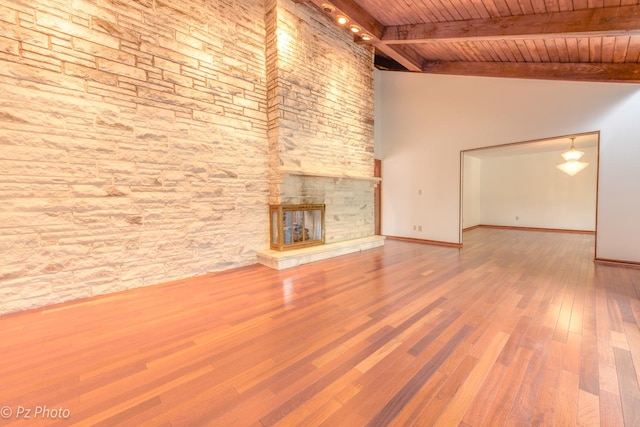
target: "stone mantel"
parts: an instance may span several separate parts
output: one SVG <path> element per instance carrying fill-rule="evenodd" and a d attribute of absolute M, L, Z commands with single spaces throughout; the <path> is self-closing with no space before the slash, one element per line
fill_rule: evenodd
<path fill-rule="evenodd" d="M 303 176 L 312 177 L 317 177 L 332 178 L 345 179 L 364 180 L 368 181 L 381 182 L 382 179 L 378 177 L 361 176 L 357 175 L 324 172 L 318 171 L 309 171 L 281 168 L 279 172 L 282 175 Z"/>

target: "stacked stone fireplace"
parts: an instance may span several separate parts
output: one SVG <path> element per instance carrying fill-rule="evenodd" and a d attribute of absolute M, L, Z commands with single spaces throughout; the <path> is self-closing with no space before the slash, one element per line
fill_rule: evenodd
<path fill-rule="evenodd" d="M 277 173 L 281 178 L 281 182 L 275 186 L 280 191 L 271 200 L 272 205 L 325 205 L 325 217 L 324 226 L 325 240 L 323 245 L 305 246 L 284 251 L 266 250 L 258 253 L 258 262 L 276 269 L 283 269 L 306 263 L 380 246 L 384 243 L 384 238 L 374 235 L 374 189 L 379 182 L 374 178 L 347 176 L 312 175 L 299 172 Z"/>
<path fill-rule="evenodd" d="M 278 196 L 271 199 L 273 204 L 325 204 L 325 244 L 333 243 L 370 236 L 374 234 L 374 222 L 373 197 L 376 181 L 372 180 L 349 177 L 305 176 L 284 173 Z"/>
<path fill-rule="evenodd" d="M 288 0 L 268 0 L 266 18 L 267 41 L 266 47 L 270 192 L 270 205 L 289 204 L 325 204 L 325 248 L 319 249 L 308 248 L 300 249 L 303 253 L 334 250 L 336 255 L 343 253 L 346 246 L 352 246 L 359 250 L 358 242 L 374 239 L 374 190 L 379 181 L 373 177 L 374 165 L 373 120 L 373 52 L 372 47 L 354 44 L 352 34 L 340 28 L 310 3 L 295 3 Z M 263 252 L 258 254 L 260 262 L 264 261 Z"/>

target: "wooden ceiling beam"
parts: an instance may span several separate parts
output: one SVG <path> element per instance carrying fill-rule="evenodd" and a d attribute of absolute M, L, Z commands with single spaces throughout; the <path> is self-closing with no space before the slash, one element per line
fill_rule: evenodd
<path fill-rule="evenodd" d="M 388 56 L 406 68 L 407 70 L 412 71 L 421 72 L 423 68 L 423 59 L 411 50 L 407 48 L 399 46 L 393 46 L 374 43 L 375 48 L 380 52 Z"/>
<path fill-rule="evenodd" d="M 426 61 L 422 69 L 423 73 L 473 76 L 496 77 L 554 80 L 564 80 L 604 82 L 640 83 L 640 64 L 636 63 L 528 63 L 484 62 L 464 62 Z"/>
<path fill-rule="evenodd" d="M 496 18 L 449 22 L 427 23 L 385 27 L 379 43 L 386 44 L 422 43 L 433 41 L 516 39 L 521 38 L 534 39 L 560 37 L 623 36 L 640 35 L 640 5 L 590 9 Z"/>

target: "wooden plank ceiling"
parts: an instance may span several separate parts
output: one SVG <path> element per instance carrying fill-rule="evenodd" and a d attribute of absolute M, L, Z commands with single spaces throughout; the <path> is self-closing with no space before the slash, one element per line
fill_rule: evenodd
<path fill-rule="evenodd" d="M 348 19 L 347 27 L 356 26 L 360 31 L 353 36 L 357 42 L 375 45 L 378 57 L 388 59 L 379 61 L 382 67 L 428 73 L 563 80 L 640 83 L 640 0 L 327 0 L 293 0 L 299 3 L 307 2 L 312 3 L 335 19 L 341 15 Z"/>

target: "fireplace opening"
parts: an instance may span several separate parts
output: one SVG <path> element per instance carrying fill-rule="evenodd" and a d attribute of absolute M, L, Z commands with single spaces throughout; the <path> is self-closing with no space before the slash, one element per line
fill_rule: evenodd
<path fill-rule="evenodd" d="M 304 204 L 298 205 L 286 204 L 284 205 L 270 205 L 270 219 L 271 249 L 280 250 L 284 250 L 323 244 L 325 240 L 324 222 L 325 222 L 325 204 Z"/>

